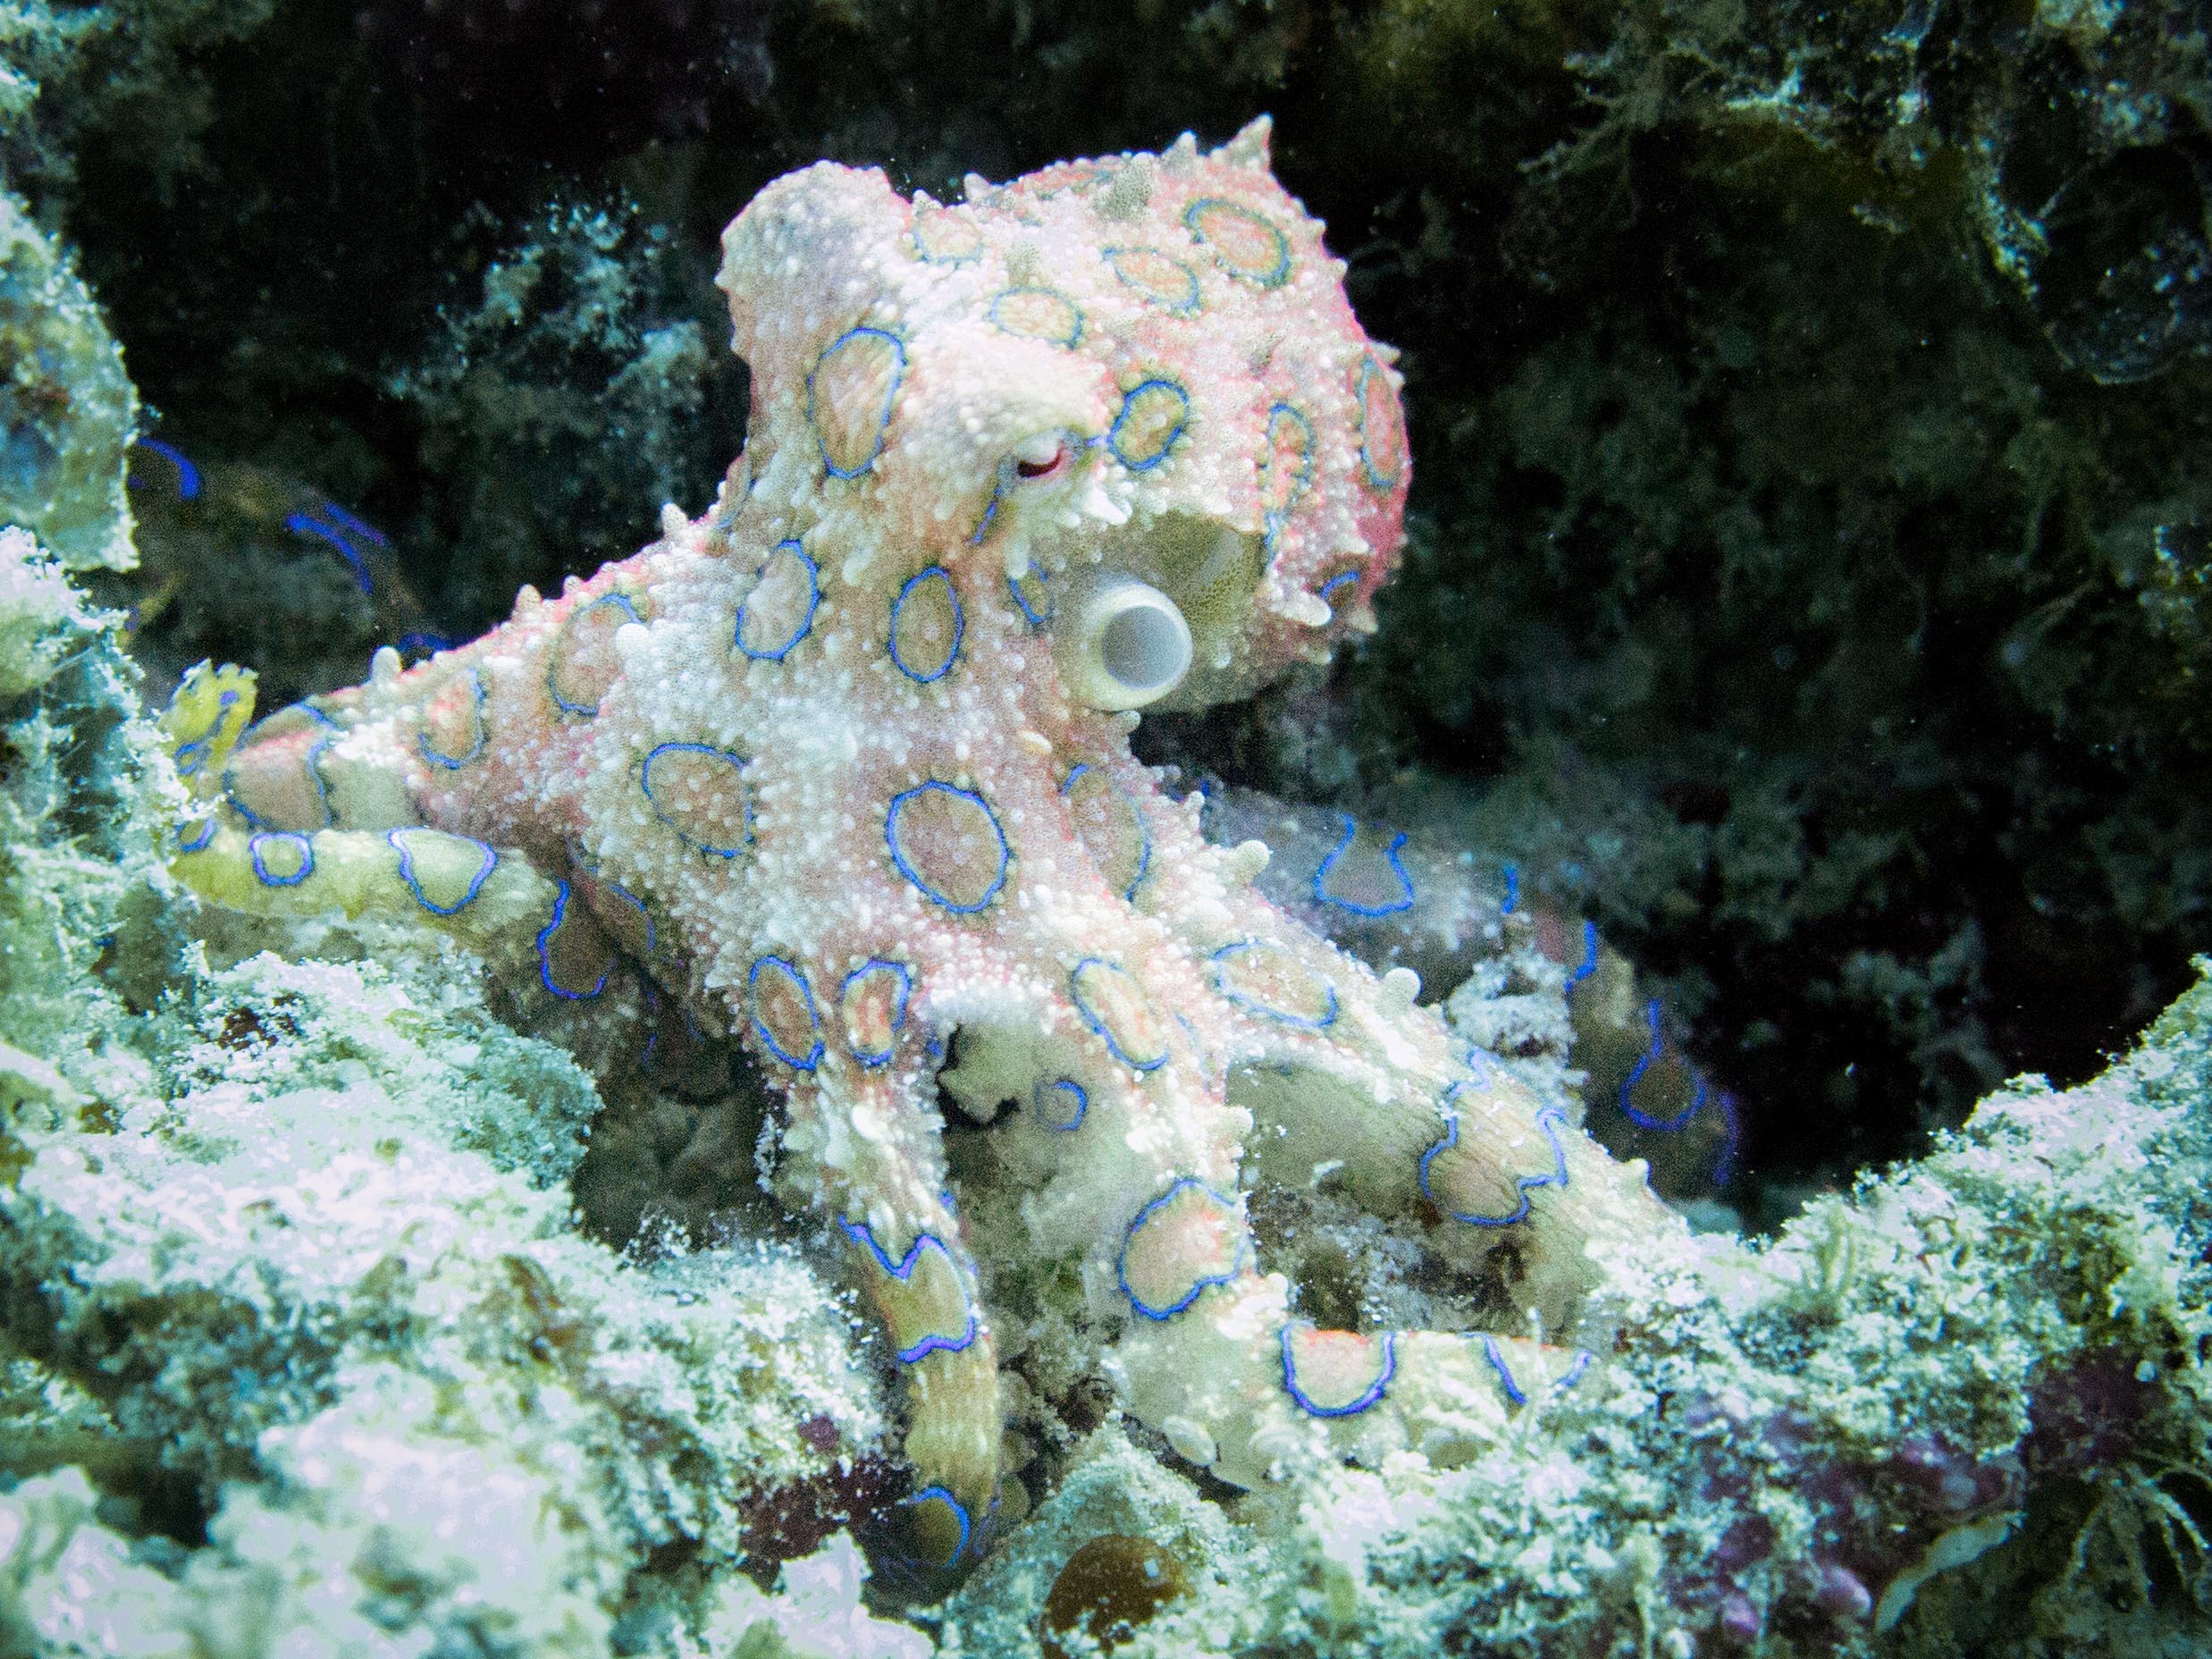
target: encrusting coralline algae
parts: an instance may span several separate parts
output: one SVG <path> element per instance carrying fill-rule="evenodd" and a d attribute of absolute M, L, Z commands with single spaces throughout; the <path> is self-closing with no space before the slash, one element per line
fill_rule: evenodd
<path fill-rule="evenodd" d="M 2082 1090 L 2003 1094 L 1921 1162 L 1816 1204 L 1768 1248 L 1663 1228 L 1592 1260 L 1578 1333 L 1598 1358 L 1569 1389 L 1516 1385 L 1496 1433 L 1435 1457 L 1401 1446 L 1358 1469 L 1303 1450 L 1249 1495 L 1193 1483 L 1178 1447 L 1103 1407 L 1051 1452 L 1056 1481 L 1025 1523 L 1005 1515 L 988 1555 L 921 1631 L 860 1614 L 858 1558 L 825 1534 L 840 1516 L 864 1521 L 887 1429 L 863 1346 L 806 1252 L 732 1242 L 625 1259 L 575 1231 L 564 1187 L 595 1107 L 592 1082 L 556 1048 L 501 1024 L 462 956 L 395 945 L 387 965 L 206 962 L 194 911 L 158 861 L 181 796 L 109 619 L 87 614 L 20 531 L 0 546 L 0 635 L 24 646 L 6 698 L 5 1082 L 0 1295 L 10 1351 L 0 1452 L 17 1484 L 0 1502 L 0 1624 L 17 1645 L 63 1652 L 640 1652 L 1023 1653 L 1115 1633 L 1078 1597 L 1050 1594 L 1077 1551 L 1107 1537 L 1141 1540 L 1177 1564 L 1116 1652 L 1765 1652 L 2185 1651 L 2205 1635 L 2206 1141 L 2212 1042 L 2202 987 L 2172 1010 L 2135 1057 Z M 1052 1314 L 1055 1290 L 1025 1281 L 1024 1229 L 980 1165 L 967 1223 L 991 1242 L 1007 1327 Z M 1344 1277 L 1395 1311 L 1430 1297 L 1380 1226 Z M 787 1561 L 775 1599 L 749 1579 Z"/>

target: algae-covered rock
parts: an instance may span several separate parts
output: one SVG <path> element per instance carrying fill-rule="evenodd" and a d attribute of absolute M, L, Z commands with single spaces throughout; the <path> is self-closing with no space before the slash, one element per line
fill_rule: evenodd
<path fill-rule="evenodd" d="M 45 684 L 63 664 L 71 645 L 66 624 L 78 611 L 78 599 L 57 565 L 40 555 L 35 537 L 27 530 L 13 526 L 0 531 L 0 582 L 6 584 L 0 595 L 0 699 L 14 700 Z"/>
<path fill-rule="evenodd" d="M 103 0 L 83 4 L 66 0 L 12 0 L 0 10 L 0 152 L 13 175 L 61 184 L 73 172 L 75 146 L 92 135 L 112 139 L 166 175 L 189 164 L 193 137 L 214 113 L 203 72 L 203 55 L 212 46 L 252 33 L 275 11 L 276 0 Z"/>
<path fill-rule="evenodd" d="M 0 360 L 6 375 L 0 386 L 0 521 L 31 530 L 67 567 L 126 568 L 132 561 L 125 489 L 126 451 L 134 435 L 138 398 L 100 312 L 63 251 L 13 195 L 0 195 Z"/>
<path fill-rule="evenodd" d="M 486 1548 L 484 1528 L 519 1524 L 526 1538 L 534 1518 L 508 1507 L 537 1493 L 445 1484 L 479 1471 L 414 1466 L 386 1472 L 427 1484 L 410 1495 L 455 1505 L 437 1516 L 449 1537 L 442 1554 L 464 1571 L 447 1587 L 408 1581 L 420 1537 L 398 1537 L 376 1501 L 397 1495 L 379 1484 L 352 1525 L 325 1525 L 311 1512 L 269 1510 L 252 1493 L 240 1493 L 211 1522 L 207 1545 L 192 1553 L 146 1548 L 102 1524 L 100 1500 L 80 1470 L 34 1478 L 0 1495 L 0 1639 L 10 1650 L 77 1659 L 233 1659 L 281 1653 L 290 1659 L 367 1659 L 433 1652 L 441 1632 L 418 1616 L 442 1589 L 484 1601 L 450 1635 L 482 1653 L 556 1655 L 652 1652 L 742 1659 L 927 1659 L 931 1645 L 919 1631 L 871 1616 L 859 1602 L 867 1568 L 843 1533 L 814 1555 L 787 1563 L 773 1597 L 739 1576 L 709 1597 L 696 1633 L 645 1623 L 627 1633 L 532 1571 L 544 1562 L 523 1542 Z M 498 1570 L 491 1585 L 469 1570 L 488 1563 Z"/>
<path fill-rule="evenodd" d="M 6 747 L 0 869 L 0 1638 L 45 1653 L 231 1654 L 778 1652 L 770 1643 L 834 1615 L 851 1628 L 854 1652 L 925 1653 L 919 1637 L 866 1619 L 849 1544 L 794 1573 L 780 1597 L 739 1589 L 740 1570 L 803 1557 L 845 1520 L 864 1518 L 884 1430 L 871 1373 L 857 1365 L 846 1312 L 802 1255 L 765 1242 L 624 1258 L 577 1230 L 567 1187 L 598 1099 L 562 1051 L 507 1029 L 484 1011 L 472 969 L 434 957 L 382 967 L 252 959 L 217 973 L 185 939 L 191 917 L 158 863 L 179 796 L 119 646 L 118 619 L 86 609 L 25 534 L 0 536 L 0 635 L 17 648 L 0 711 Z"/>
<path fill-rule="evenodd" d="M 159 1000 L 177 967 L 182 933 L 165 906 L 158 836 L 183 796 L 160 753 L 160 737 L 137 708 L 138 671 L 120 646 L 120 617 L 88 607 L 27 531 L 0 531 L 0 632 L 8 666 L 0 675 L 0 1038 L 37 1065 L 13 1062 L 14 1099 L 43 1098 L 57 1109 L 64 1096 L 134 1087 L 147 1063 L 141 1049 L 118 1034 L 146 1039 L 135 1015 Z"/>
<path fill-rule="evenodd" d="M 1110 1649 L 1126 1655 L 1712 1653 L 2058 1655 L 2089 1651 L 2183 1655 L 2212 1642 L 2212 1556 L 2201 1517 L 2212 1454 L 2205 1351 L 2212 1335 L 2212 1215 L 2201 1195 L 2212 1153 L 2212 979 L 2169 1010 L 2136 1051 L 2094 1082 L 2062 1093 L 2022 1079 L 1925 1156 L 1817 1205 L 1770 1244 L 1689 1238 L 1606 1265 L 1619 1345 L 1577 1385 L 1527 1404 L 1510 1439 L 1459 1468 L 1403 1453 L 1374 1470 L 1311 1466 L 1283 1486 L 1218 1503 L 1106 1428 L 1082 1446 L 1064 1484 L 947 1604 L 947 1624 L 970 1655 L 1025 1655 L 1078 1553 L 1098 1539 L 1139 1538 L 1171 1555 L 1189 1588 L 1120 1621 Z"/>

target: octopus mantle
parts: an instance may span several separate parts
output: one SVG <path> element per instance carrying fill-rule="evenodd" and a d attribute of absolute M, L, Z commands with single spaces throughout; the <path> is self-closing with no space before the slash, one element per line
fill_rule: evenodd
<path fill-rule="evenodd" d="M 907 1453 L 957 1552 L 1002 1480 L 1000 1346 L 946 1169 L 942 1098 L 989 1122 L 997 1170 L 1021 1191 L 1018 1239 L 989 1242 L 1072 1287 L 1087 1360 L 1183 1458 L 1248 1486 L 1310 1457 L 1465 1454 L 1588 1359 L 1543 1343 L 1577 1319 L 1592 1246 L 1667 1224 L 1640 1178 L 1449 1034 L 1404 969 L 1378 979 L 1254 891 L 1266 848 L 1208 845 L 1195 799 L 1173 800 L 1129 752 L 1134 707 L 1232 698 L 1361 628 L 1398 548 L 1408 465 L 1392 356 L 1360 331 L 1316 224 L 1274 180 L 1261 122 L 1223 147 L 1062 164 L 1002 187 L 971 178 L 962 206 L 898 197 L 879 174 L 821 164 L 772 183 L 727 230 L 721 280 L 753 381 L 751 437 L 710 511 L 548 602 L 525 589 L 510 622 L 408 671 L 385 652 L 366 685 L 245 725 L 250 677 L 198 670 L 170 715 L 180 763 L 202 802 L 176 865 L 208 897 L 247 910 L 410 914 L 521 964 L 551 999 L 593 999 L 633 972 L 744 1045 L 783 1096 L 776 1187 L 838 1232 L 908 1382 Z M 1244 1210 L 1254 1183 L 1329 1181 L 1485 1288 L 1496 1332 L 1323 1331 L 1297 1317 L 1295 1289 L 1258 1255 Z M 1327 873 L 1351 896 L 1392 873 L 1347 865 Z"/>

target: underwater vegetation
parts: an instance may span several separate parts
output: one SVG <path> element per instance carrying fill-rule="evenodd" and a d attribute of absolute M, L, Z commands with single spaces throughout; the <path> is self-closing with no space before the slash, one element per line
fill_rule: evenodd
<path fill-rule="evenodd" d="M 128 566 L 132 557 L 122 500 L 122 456 L 133 435 L 138 401 L 115 344 L 65 252 L 10 198 L 0 198 L 0 330 L 9 371 L 0 406 L 6 437 L 0 456 L 0 482 L 13 522 L 49 538 L 53 555 L 71 567 Z"/>
<path fill-rule="evenodd" d="M 215 972 L 190 939 L 157 855 L 177 787 L 120 647 L 120 618 L 85 611 L 22 531 L 7 532 L 0 587 L 12 653 L 7 743 L 4 1230 L 0 1626 L 12 1652 L 361 1654 L 466 1644 L 497 1652 L 596 1653 L 680 1617 L 726 1650 L 761 1621 L 848 1619 L 852 1654 L 921 1651 L 853 1611 L 863 1569 L 846 1545 L 812 1555 L 882 1450 L 873 1380 L 854 1360 L 848 1318 L 799 1256 L 762 1242 L 629 1260 L 575 1232 L 567 1187 L 599 1099 L 565 1052 L 503 1027 L 450 964 L 288 964 L 267 955 Z M 770 1551 L 793 1561 L 781 1601 L 711 1567 Z M 628 1582 L 634 1567 L 657 1555 L 662 1595 Z"/>
<path fill-rule="evenodd" d="M 0 511 L 0 1650 L 173 1653 L 2194 1653 L 2208 1646 L 2206 1364 L 2207 903 L 2206 31 L 2183 6 L 1557 4 L 646 4 L 530 48 L 541 6 L 114 0 L 0 14 L 0 336 L 8 349 Z M 1418 1140 L 1386 1205 L 1333 1172 L 1178 1199 L 1199 1247 L 1246 1228 L 1292 1312 L 1253 1392 L 1312 1419 L 1267 1480 L 1235 1480 L 1245 1437 L 1185 1409 L 1250 1352 L 1103 1361 L 1083 1274 L 1038 1244 L 1023 1147 L 1105 1106 L 1060 1091 L 990 1122 L 1003 1056 L 950 1054 L 941 1184 L 900 1201 L 957 1207 L 903 1259 L 766 1195 L 754 1154 L 790 1128 L 761 1062 L 591 933 L 593 871 L 343 824 L 218 825 L 234 898 L 299 881 L 296 915 L 225 914 L 170 868 L 245 717 L 206 660 L 253 665 L 261 711 L 401 672 L 499 621 L 522 583 L 552 594 L 715 501 L 761 391 L 725 346 L 712 238 L 761 185 L 815 159 L 886 166 L 899 194 L 1238 130 L 1269 108 L 1279 176 L 1321 218 L 1364 331 L 1397 343 L 1413 473 L 1401 560 L 1364 635 L 1248 700 L 1143 716 L 1123 795 L 1078 784 L 1096 858 L 1126 860 L 1131 799 L 1226 839 L 1269 843 L 1256 889 L 1367 964 L 1335 986 L 1249 950 L 1189 991 L 1474 1044 L 1543 1143 L 1491 1207 L 1455 1201 L 1460 1145 Z M 1575 1266 L 1570 1315 L 1525 1335 L 1517 1250 L 1451 1268 L 1451 1227 L 1583 1202 L 1586 1128 L 1710 1233 L 1651 1211 L 1636 1244 Z M 996 1406 L 956 1389 L 950 1413 L 1005 1473 L 994 1513 L 901 1399 L 900 1349 L 944 1365 L 982 1308 L 1001 1361 Z M 988 790 L 947 774 L 887 842 L 920 902 L 967 904 Z M 884 635 L 909 661 L 1029 621 L 1034 590 L 973 600 L 961 543 Z M 846 1040 L 830 982 L 795 956 L 742 1011 L 788 1057 Z M 695 751 L 639 832 L 722 830 Z M 1451 1332 L 1484 1391 L 1424 1402 L 1417 1341 Z M 788 559 L 749 618 L 754 645 L 826 589 Z M 477 735 L 461 696 L 389 728 L 452 759 Z M 1297 494 L 1295 424 L 1269 420 L 1267 486 Z M 882 1267 L 871 1328 L 842 1289 L 862 1252 Z M 1031 294 L 1006 314 L 1047 347 L 1064 313 Z M 315 794 L 320 737 L 275 726 L 280 743 Z M 820 452 L 857 475 L 870 422 L 854 419 Z M 1272 274 L 1220 223 L 1229 284 Z M 359 902 L 327 915 L 299 846 Z M 884 349 L 862 341 L 844 366 L 864 393 Z M 1158 440 L 1156 393 L 1118 430 Z"/>
<path fill-rule="evenodd" d="M 1993 1098 L 1926 1156 L 1815 1203 L 1764 1245 L 1678 1232 L 1603 1259 L 1591 1296 L 1613 1334 L 1605 1358 L 1562 1390 L 1527 1389 L 1489 1444 L 1440 1461 L 1402 1450 L 1366 1469 L 1313 1460 L 1235 1503 L 1113 1412 L 1061 1421 L 1058 1483 L 922 1627 L 868 1612 L 846 1522 L 867 1523 L 892 1493 L 873 1364 L 808 1246 L 734 1242 L 619 1255 L 576 1231 L 566 1188 L 596 1107 L 590 1081 L 560 1049 L 493 1019 L 465 960 L 384 937 L 382 966 L 253 959 L 215 968 L 156 852 L 181 798 L 111 616 L 88 611 L 22 531 L 0 543 L 0 627 L 17 668 L 6 689 L 5 1098 L 0 1288 L 7 1382 L 0 1401 L 0 1631 L 33 1653 L 431 1652 L 459 1642 L 508 1653 L 1025 1654 L 1105 1638 L 1126 1653 L 1396 1653 L 1459 1642 L 1496 1652 L 2187 1652 L 2207 1637 L 2208 1211 L 2201 1175 L 2212 1146 L 2212 984 L 2191 990 L 2099 1080 L 2063 1093 L 2030 1082 Z"/>

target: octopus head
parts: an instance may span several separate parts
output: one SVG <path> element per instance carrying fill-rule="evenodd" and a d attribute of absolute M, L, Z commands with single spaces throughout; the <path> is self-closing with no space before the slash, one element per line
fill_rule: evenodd
<path fill-rule="evenodd" d="M 722 281 L 754 380 L 753 472 L 818 514 L 814 537 L 848 582 L 894 587 L 920 567 L 942 565 L 968 581 L 1008 583 L 1022 610 L 1048 628 L 1068 695 L 1094 707 L 1197 706 L 1244 695 L 1298 661 L 1323 661 L 1344 634 L 1373 627 L 1370 601 L 1398 552 L 1408 470 L 1394 354 L 1367 339 L 1353 315 L 1320 227 L 1272 176 L 1264 119 L 1208 154 L 1187 136 L 1167 151 L 1060 164 L 999 187 L 971 176 L 960 205 L 897 195 L 880 173 L 820 164 L 771 184 L 726 232 Z"/>

